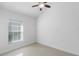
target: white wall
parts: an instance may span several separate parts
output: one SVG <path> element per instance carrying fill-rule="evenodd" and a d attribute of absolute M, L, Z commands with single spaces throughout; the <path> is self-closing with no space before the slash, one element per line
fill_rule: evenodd
<path fill-rule="evenodd" d="M 30 44 L 34 42 L 35 42 L 35 35 L 36 35 L 35 31 L 36 29 L 35 28 L 36 24 L 36 20 L 31 17 L 27 16 L 28 15 L 23 15 L 13 12 L 6 10 L 0 9 L 0 54 L 11 50 L 14 49 L 15 49 L 22 46 Z M 24 37 L 23 41 L 17 42 L 13 44 L 8 44 L 8 20 L 13 18 L 14 18 L 15 18 L 15 19 L 23 21 L 24 25 L 24 35 L 23 33 Z"/>
<path fill-rule="evenodd" d="M 41 15 L 40 16 L 37 22 L 37 33 L 38 35 L 37 34 L 38 40 L 38 42 L 49 46 L 52 47 L 63 50 L 64 51 L 65 51 L 75 54 L 79 55 L 79 3 L 54 3 L 54 7 L 50 9 L 49 9 L 44 13 Z"/>

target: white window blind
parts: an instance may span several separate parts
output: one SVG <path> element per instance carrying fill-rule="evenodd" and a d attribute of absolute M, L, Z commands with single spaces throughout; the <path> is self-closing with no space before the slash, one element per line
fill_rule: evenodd
<path fill-rule="evenodd" d="M 7 41 L 12 42 L 16 42 L 22 40 L 23 40 L 23 22 L 18 20 L 9 20 L 8 28 L 9 36 L 9 40 Z"/>

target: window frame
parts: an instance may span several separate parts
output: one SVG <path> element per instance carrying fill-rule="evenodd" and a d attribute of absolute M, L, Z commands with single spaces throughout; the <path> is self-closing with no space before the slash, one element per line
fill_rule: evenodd
<path fill-rule="evenodd" d="M 14 19 L 10 19 L 8 23 L 8 41 L 9 43 L 19 42 L 19 41 L 23 41 L 23 21 L 20 21 L 20 20 L 14 20 Z M 17 36 L 14 35 L 16 34 Z M 13 24 L 13 23 L 15 23 Z M 10 36 L 12 36 L 10 37 Z M 11 37 L 13 37 L 11 38 Z M 13 32 L 13 33 L 12 33 Z M 20 34 L 19 34 L 20 33 Z"/>

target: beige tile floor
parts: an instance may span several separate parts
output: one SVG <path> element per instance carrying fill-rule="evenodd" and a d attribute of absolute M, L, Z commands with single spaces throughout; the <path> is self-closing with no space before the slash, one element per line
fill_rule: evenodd
<path fill-rule="evenodd" d="M 74 56 L 76 55 L 65 52 L 59 50 L 54 48 L 50 48 L 46 46 L 36 43 L 35 44 L 31 44 L 31 45 L 20 48 L 10 52 L 3 54 L 3 56 Z"/>

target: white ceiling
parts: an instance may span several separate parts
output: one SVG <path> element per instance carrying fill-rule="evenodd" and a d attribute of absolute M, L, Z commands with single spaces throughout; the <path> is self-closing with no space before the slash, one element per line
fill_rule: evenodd
<path fill-rule="evenodd" d="M 33 5 L 37 4 L 37 2 L 0 2 L 0 7 L 4 8 L 8 10 L 9 10 L 21 13 L 26 14 L 35 18 L 36 18 L 44 11 L 41 12 L 39 9 L 39 7 L 32 8 L 32 4 Z"/>

